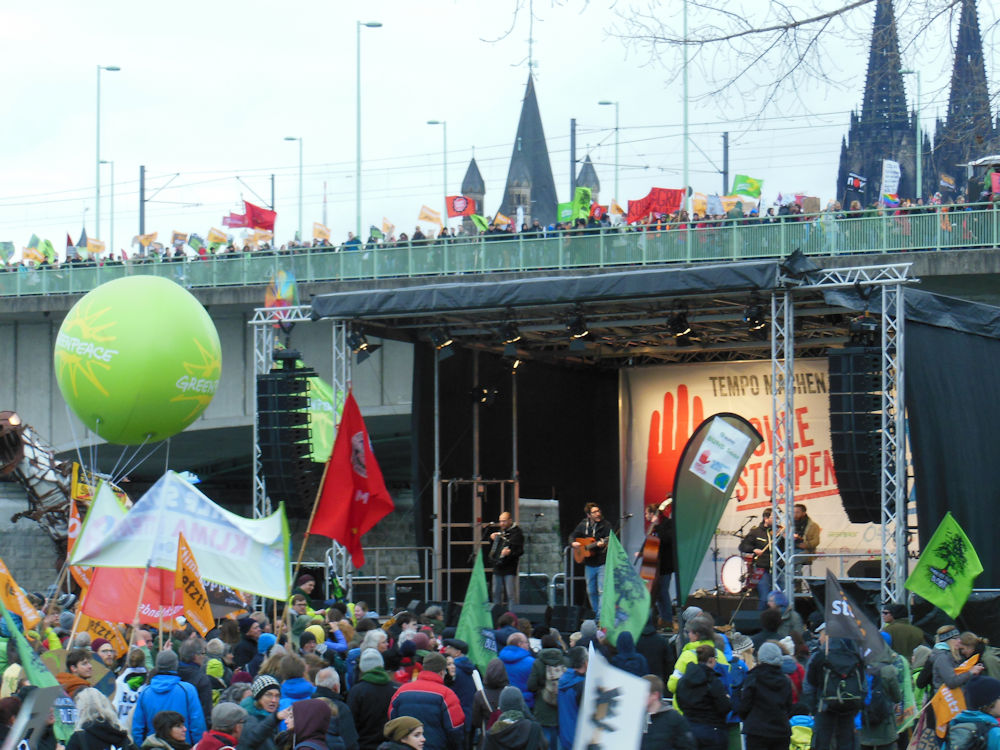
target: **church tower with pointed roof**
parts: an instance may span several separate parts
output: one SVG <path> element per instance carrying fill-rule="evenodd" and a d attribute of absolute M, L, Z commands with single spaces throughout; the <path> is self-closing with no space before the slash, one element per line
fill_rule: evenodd
<path fill-rule="evenodd" d="M 530 224 L 535 218 L 544 226 L 555 222 L 557 211 L 557 195 L 532 77 L 529 73 L 505 188 L 499 212 L 514 220 L 519 206 L 524 208 L 525 222 Z"/>
<path fill-rule="evenodd" d="M 844 200 L 859 199 L 865 207 L 878 200 L 880 194 L 883 158 L 899 162 L 901 174 L 898 195 L 912 198 L 915 194 L 915 136 L 916 122 L 907 109 L 900 54 L 892 0 L 877 0 L 864 94 L 860 114 L 852 111 L 847 138 L 842 143 L 838 180 L 835 194 Z M 866 178 L 866 186 L 860 194 L 845 194 L 850 173 Z"/>
<path fill-rule="evenodd" d="M 589 155 L 586 155 L 576 180 L 576 186 L 590 188 L 592 201 L 599 203 L 600 183 L 594 167 Z"/>
<path fill-rule="evenodd" d="M 465 175 L 461 184 L 461 194 L 476 201 L 475 213 L 481 215 L 485 213 L 484 203 L 485 191 L 485 183 L 474 156 L 470 161 Z M 463 229 L 468 234 L 474 234 L 477 230 L 469 217 L 463 217 Z"/>
<path fill-rule="evenodd" d="M 995 121 L 990 109 L 990 102 L 976 0 L 963 0 L 956 44 L 947 114 L 944 122 L 938 119 L 934 139 L 935 171 L 924 181 L 930 194 L 939 189 L 939 173 L 954 179 L 956 192 L 964 191 L 964 171 L 956 165 L 1000 152 L 1000 139 Z"/>

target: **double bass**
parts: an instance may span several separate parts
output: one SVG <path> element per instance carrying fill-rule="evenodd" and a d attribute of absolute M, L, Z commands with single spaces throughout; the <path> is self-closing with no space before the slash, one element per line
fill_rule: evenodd
<path fill-rule="evenodd" d="M 658 521 L 649 523 L 643 547 L 637 556 L 641 559 L 641 563 L 639 573 L 641 578 L 646 582 L 647 588 L 651 594 L 654 582 L 659 574 L 659 557 L 661 540 L 655 532 L 659 524 L 672 513 L 672 496 L 668 495 L 666 499 L 657 507 Z"/>

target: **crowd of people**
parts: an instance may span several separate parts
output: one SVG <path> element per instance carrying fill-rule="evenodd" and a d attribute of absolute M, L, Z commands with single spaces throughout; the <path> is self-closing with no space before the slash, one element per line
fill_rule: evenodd
<path fill-rule="evenodd" d="M 953 750 L 997 750 L 1000 744 L 1000 653 L 985 640 L 946 621 L 932 636 L 910 622 L 904 605 L 890 604 L 882 608 L 884 649 L 876 659 L 864 659 L 855 641 L 827 636 L 821 611 L 804 621 L 780 591 L 771 592 L 753 638 L 716 625 L 713 616 L 693 606 L 679 614 L 675 628 L 656 628 L 652 617 L 636 639 L 624 631 L 613 646 L 595 620 L 583 620 L 575 632 L 565 634 L 507 611 L 498 618 L 493 636 L 500 650 L 481 673 L 469 658 L 469 644 L 456 638 L 440 606 L 429 606 L 419 616 L 404 609 L 382 617 L 361 603 L 316 602 L 313 576 L 301 575 L 284 614 L 272 620 L 263 611 L 221 621 L 203 638 L 186 622 L 166 633 L 121 626 L 121 639 L 93 638 L 89 632 L 74 633 L 71 594 L 28 595 L 44 619 L 25 635 L 36 652 L 64 649 L 64 669 L 55 676 L 72 704 L 57 709 L 75 728 L 64 750 L 416 750 L 570 750 L 574 743 L 592 648 L 619 669 L 647 680 L 649 690 L 641 741 L 642 750 L 807 750 L 883 750 L 907 746 Z M 22 703 L 34 689 L 9 629 L 0 627 L 0 740 L 10 731 Z M 946 722 L 944 743 L 936 736 L 934 719 L 913 721 L 942 684 L 960 696 L 962 710 Z M 33 746 L 42 750 L 62 750 L 53 735 L 54 713 Z M 129 644 L 120 655 L 114 642 Z"/>
<path fill-rule="evenodd" d="M 851 200 L 846 207 L 839 201 L 830 200 L 824 210 L 806 214 L 800 202 L 782 202 L 764 210 L 758 206 L 747 210 L 739 200 L 725 212 L 693 212 L 690 216 L 682 209 L 667 214 L 653 214 L 639 222 L 627 223 L 606 213 L 544 226 L 537 220 L 517 226 L 513 221 L 500 222 L 489 220 L 485 230 L 463 224 L 426 232 L 418 224 L 411 233 L 382 232 L 374 227 L 364 242 L 351 231 L 343 243 L 322 239 L 310 241 L 291 240 L 276 246 L 272 242 L 249 240 L 241 244 L 231 237 L 227 245 L 201 246 L 195 250 L 182 243 L 168 246 L 160 243 L 96 257 L 76 248 L 68 249 L 65 259 L 8 261 L 0 266 L 0 272 L 24 268 L 83 268 L 112 265 L 186 261 L 247 254 L 264 255 L 295 254 L 305 252 L 339 252 L 399 248 L 421 248 L 463 243 L 529 239 L 652 232 L 660 234 L 674 230 L 710 230 L 736 226 L 752 227 L 780 223 L 798 223 L 827 229 L 846 220 L 882 217 L 892 220 L 894 229 L 904 237 L 912 233 L 911 220 L 926 216 L 954 241 L 978 244 L 978 233 L 971 217 L 962 217 L 960 213 L 992 207 L 992 202 L 967 203 L 960 194 L 951 203 L 943 202 L 939 193 L 926 201 L 922 199 L 903 199 L 897 207 L 875 203 L 865 209 L 858 200 Z M 852 222 L 848 221 L 843 230 L 849 233 Z"/>

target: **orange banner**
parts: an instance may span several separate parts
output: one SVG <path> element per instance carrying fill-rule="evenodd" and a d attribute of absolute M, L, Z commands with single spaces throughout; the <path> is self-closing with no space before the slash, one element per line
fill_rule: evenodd
<path fill-rule="evenodd" d="M 943 683 L 931 700 L 931 704 L 934 710 L 937 737 L 943 738 L 947 735 L 948 723 L 966 709 L 966 703 L 963 691 L 961 687 L 950 689 Z M 979 660 L 979 655 L 975 654 L 953 670 L 957 674 L 967 673 Z"/>
<path fill-rule="evenodd" d="M 128 652 L 128 644 L 116 626 L 105 621 L 92 618 L 81 612 L 77 616 L 74 626 L 74 633 L 86 632 L 90 633 L 92 639 L 101 638 L 108 640 L 114 649 L 117 657 L 120 658 Z"/>
<path fill-rule="evenodd" d="M 42 620 L 37 610 L 31 604 L 10 573 L 5 563 L 0 558 L 0 598 L 8 611 L 16 613 L 21 616 L 25 630 L 32 629 Z"/>
<path fill-rule="evenodd" d="M 206 591 L 200 577 L 196 560 L 182 533 L 178 535 L 178 550 L 174 586 L 183 593 L 183 613 L 190 624 L 204 637 L 214 626 L 214 620 Z"/>

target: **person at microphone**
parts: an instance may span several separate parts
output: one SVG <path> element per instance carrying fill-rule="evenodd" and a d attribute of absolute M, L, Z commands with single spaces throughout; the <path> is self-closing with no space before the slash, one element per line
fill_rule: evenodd
<path fill-rule="evenodd" d="M 644 512 L 647 536 L 655 536 L 659 541 L 657 566 L 658 576 L 652 587 L 652 592 L 656 602 L 660 619 L 667 624 L 671 622 L 672 612 L 670 588 L 671 578 L 674 573 L 674 533 L 672 513 L 673 497 L 669 495 L 661 504 L 647 504 Z M 641 549 L 638 556 L 642 555 Z"/>
<path fill-rule="evenodd" d="M 602 510 L 597 503 L 589 502 L 584 506 L 585 518 L 579 523 L 570 536 L 570 544 L 575 550 L 584 546 L 578 539 L 589 538 L 595 540 L 587 546 L 589 555 L 583 561 L 586 576 L 587 590 L 590 605 L 598 617 L 600 616 L 600 600 L 603 588 L 608 539 L 612 529 L 610 523 L 603 518 Z"/>
<path fill-rule="evenodd" d="M 500 604 L 505 600 L 508 607 L 515 604 L 515 586 L 517 579 L 518 562 L 524 550 L 524 534 L 520 527 L 514 523 L 510 512 L 502 512 L 497 524 L 487 528 L 490 543 L 490 562 L 493 566 L 492 599 L 494 604 Z"/>
<path fill-rule="evenodd" d="M 761 576 L 757 585 L 759 600 L 758 609 L 763 610 L 767 608 L 767 597 L 771 590 L 771 553 L 774 531 L 771 519 L 772 513 L 771 508 L 765 508 L 762 513 L 761 523 L 751 529 L 741 541 L 739 545 L 739 551 L 746 555 L 753 555 L 753 566 L 761 570 Z"/>

